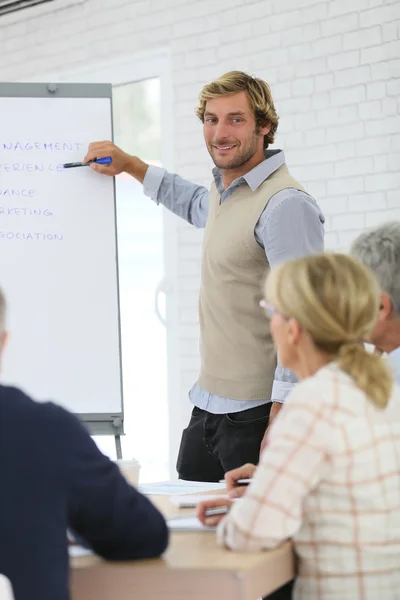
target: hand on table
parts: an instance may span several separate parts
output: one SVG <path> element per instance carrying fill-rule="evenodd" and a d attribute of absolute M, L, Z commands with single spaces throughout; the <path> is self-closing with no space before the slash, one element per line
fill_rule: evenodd
<path fill-rule="evenodd" d="M 207 517 L 205 513 L 207 509 L 222 507 L 226 507 L 229 509 L 233 503 L 229 499 L 223 498 L 214 498 L 216 499 L 200 502 L 197 506 L 197 516 L 203 525 L 208 526 L 216 526 L 223 519 L 225 515 L 218 515 Z"/>
<path fill-rule="evenodd" d="M 245 492 L 248 486 L 238 486 L 236 482 L 240 479 L 247 479 L 252 477 L 256 468 L 254 464 L 247 463 L 247 464 L 232 470 L 225 473 L 225 480 L 228 492 L 228 496 L 233 499 L 241 497 Z"/>

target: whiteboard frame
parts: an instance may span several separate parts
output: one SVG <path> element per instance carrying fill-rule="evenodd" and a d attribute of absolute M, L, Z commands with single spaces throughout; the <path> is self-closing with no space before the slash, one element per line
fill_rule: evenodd
<path fill-rule="evenodd" d="M 112 85 L 108 83 L 46 83 L 0 82 L 0 97 L 24 98 L 28 99 L 33 98 L 105 98 L 110 100 L 110 114 L 112 139 L 114 139 L 114 131 L 112 105 Z M 113 176 L 113 186 L 115 229 L 117 292 L 118 327 L 119 349 L 119 367 L 120 377 L 121 411 L 113 413 L 76 413 L 77 417 L 86 425 L 91 435 L 113 435 L 117 438 L 124 433 L 124 409 L 122 359 L 121 324 L 119 277 L 118 246 L 116 191 L 115 179 Z"/>

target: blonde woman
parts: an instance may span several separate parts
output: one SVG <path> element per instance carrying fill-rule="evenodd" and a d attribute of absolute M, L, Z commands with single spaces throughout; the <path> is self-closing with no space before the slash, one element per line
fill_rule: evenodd
<path fill-rule="evenodd" d="M 353 257 L 337 254 L 310 257 L 286 263 L 271 271 L 266 283 L 264 307 L 271 324 L 271 330 L 283 366 L 294 370 L 300 381 L 289 396 L 268 434 L 267 446 L 256 469 L 249 464 L 249 474 L 254 470 L 253 479 L 242 499 L 237 502 L 218 526 L 219 542 L 236 551 L 272 549 L 288 538 L 292 538 L 299 561 L 298 577 L 294 589 L 294 600 L 398 600 L 400 596 L 400 397 L 385 362 L 378 356 L 367 352 L 360 340 L 365 338 L 375 323 L 379 308 L 379 287 L 369 270 Z M 210 520 L 204 517 L 204 509 L 230 501 L 218 501 L 199 505 L 199 518 L 210 525 Z"/>

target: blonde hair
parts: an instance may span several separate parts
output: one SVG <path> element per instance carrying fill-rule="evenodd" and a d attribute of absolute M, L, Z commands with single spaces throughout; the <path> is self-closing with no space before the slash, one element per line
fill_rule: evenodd
<path fill-rule="evenodd" d="M 388 402 L 393 388 L 393 378 L 389 369 L 378 355 L 370 353 L 366 350 L 362 341 L 372 328 L 377 320 L 380 301 L 380 293 L 379 286 L 371 271 L 357 259 L 343 254 L 322 254 L 288 262 L 272 270 L 267 280 L 265 290 L 266 298 L 284 318 L 294 318 L 311 337 L 317 348 L 331 355 L 341 369 L 349 375 L 359 387 L 377 407 L 384 408 Z"/>
<path fill-rule="evenodd" d="M 199 97 L 200 101 L 199 105 L 196 110 L 196 114 L 203 123 L 207 100 L 224 96 L 233 95 L 242 91 L 246 92 L 251 106 L 256 123 L 257 128 L 263 127 L 270 123 L 270 132 L 264 136 L 264 148 L 273 143 L 279 120 L 274 104 L 270 88 L 266 82 L 260 79 L 240 71 L 231 71 L 221 76 L 217 79 L 203 87 Z"/>

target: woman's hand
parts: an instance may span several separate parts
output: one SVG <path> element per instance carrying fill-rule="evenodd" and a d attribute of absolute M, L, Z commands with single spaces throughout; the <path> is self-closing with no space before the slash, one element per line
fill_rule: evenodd
<path fill-rule="evenodd" d="M 241 497 L 245 492 L 248 486 L 242 485 L 237 485 L 237 481 L 241 479 L 245 479 L 252 478 L 253 474 L 256 469 L 255 465 L 249 463 L 237 468 L 232 470 L 225 473 L 225 480 L 228 492 L 228 496 L 231 498 L 236 498 Z"/>
<path fill-rule="evenodd" d="M 224 498 L 216 498 L 216 499 L 200 502 L 197 506 L 197 516 L 203 525 L 208 526 L 216 526 L 224 518 L 225 514 L 212 516 L 207 517 L 205 513 L 208 509 L 225 507 L 229 510 L 232 504 L 231 500 Z"/>

